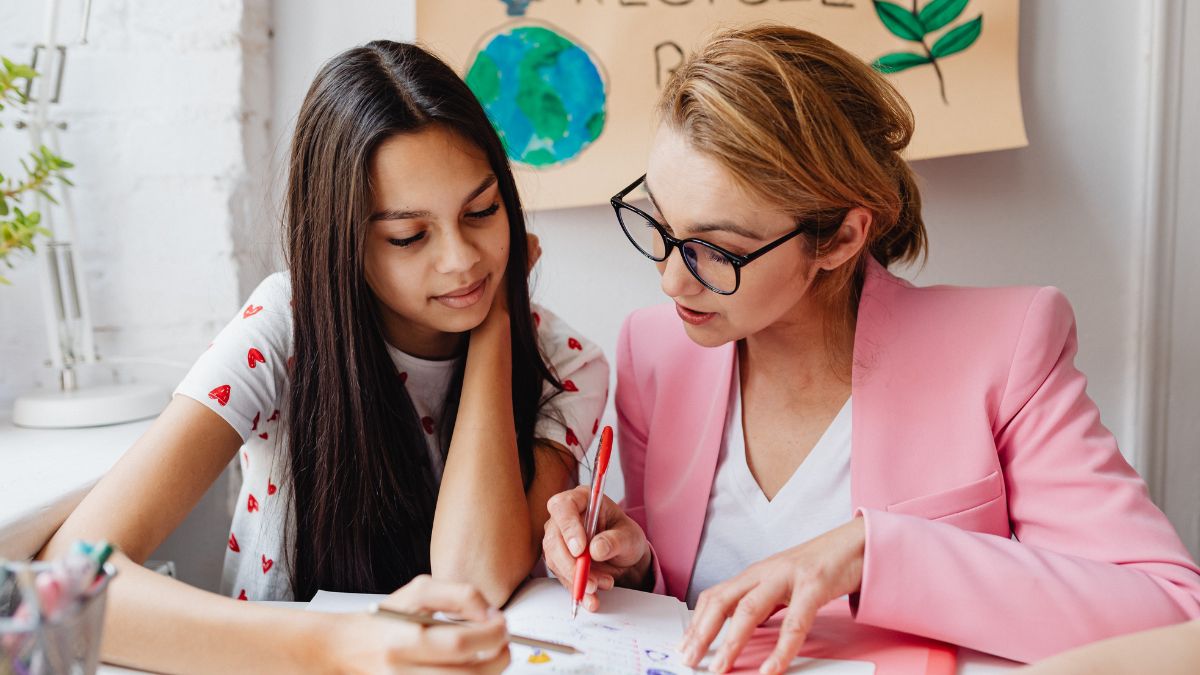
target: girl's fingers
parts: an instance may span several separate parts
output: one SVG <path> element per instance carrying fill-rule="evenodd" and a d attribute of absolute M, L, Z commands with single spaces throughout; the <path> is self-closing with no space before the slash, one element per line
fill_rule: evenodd
<path fill-rule="evenodd" d="M 476 624 L 430 626 L 423 630 L 413 650 L 413 662 L 435 665 L 442 664 L 464 664 L 478 662 L 481 654 L 493 659 L 506 645 L 508 640 L 506 628 L 502 618 L 498 617 L 488 621 Z"/>
<path fill-rule="evenodd" d="M 500 675 L 510 663 L 510 657 L 508 649 L 502 649 L 497 655 L 480 655 L 480 659 L 470 664 L 454 666 L 440 665 L 418 666 L 407 664 L 392 671 L 409 675 Z"/>
<path fill-rule="evenodd" d="M 441 611 L 456 615 L 470 620 L 481 621 L 488 619 L 491 607 L 479 591 L 469 584 L 434 580 L 429 575 L 422 575 L 413 579 L 409 584 L 388 596 L 380 605 L 400 611 L 414 613 Z"/>
<path fill-rule="evenodd" d="M 542 251 L 538 236 L 531 233 L 527 233 L 527 253 L 528 269 L 532 270 L 541 257 Z"/>

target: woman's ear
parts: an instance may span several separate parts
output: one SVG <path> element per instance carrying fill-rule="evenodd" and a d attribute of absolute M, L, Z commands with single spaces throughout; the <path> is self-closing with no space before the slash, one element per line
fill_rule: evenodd
<path fill-rule="evenodd" d="M 861 207 L 854 207 L 849 210 L 829 245 L 816 262 L 818 267 L 823 270 L 828 271 L 838 268 L 847 261 L 853 259 L 865 245 L 873 220 L 873 215 L 868 209 Z"/>

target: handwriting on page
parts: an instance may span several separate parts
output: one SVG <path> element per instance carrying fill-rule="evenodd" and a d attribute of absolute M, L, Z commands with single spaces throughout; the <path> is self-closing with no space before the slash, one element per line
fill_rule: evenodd
<path fill-rule="evenodd" d="M 539 579 L 528 582 L 512 601 L 505 613 L 510 631 L 574 646 L 583 653 L 570 656 L 513 645 L 512 664 L 506 673 L 582 673 L 634 675 L 682 675 L 695 672 L 683 665 L 675 648 L 682 636 L 684 624 L 684 605 L 674 598 L 615 588 L 604 595 L 599 613 L 580 612 L 575 620 L 570 617 L 570 596 L 555 579 Z"/>
<path fill-rule="evenodd" d="M 682 664 L 672 645 L 640 636 L 636 626 L 626 621 L 606 620 L 604 616 L 581 616 L 573 622 L 568 615 L 559 614 L 526 614 L 509 620 L 509 631 L 535 635 L 539 638 L 572 645 L 584 653 L 570 656 L 514 645 L 512 649 L 512 664 L 506 673 L 572 673 L 666 675 L 678 675 L 695 672 Z"/>

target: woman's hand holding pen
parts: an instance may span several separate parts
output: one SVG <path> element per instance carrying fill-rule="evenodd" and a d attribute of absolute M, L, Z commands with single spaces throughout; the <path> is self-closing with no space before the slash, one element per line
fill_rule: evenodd
<path fill-rule="evenodd" d="M 381 604 L 402 612 L 425 614 L 441 611 L 466 619 L 469 623 L 428 627 L 365 614 L 344 615 L 345 620 L 315 622 L 321 631 L 309 646 L 314 647 L 312 665 L 327 672 L 351 670 L 366 673 L 436 673 L 440 675 L 455 673 L 489 674 L 502 672 L 509 662 L 508 637 L 503 615 L 491 608 L 481 594 L 468 584 L 436 581 L 423 575 L 392 594 Z M 329 615 L 313 615 L 326 620 Z"/>
<path fill-rule="evenodd" d="M 651 552 L 644 533 L 639 525 L 623 512 L 617 504 L 607 497 L 602 498 L 595 538 L 588 544 L 584 520 L 589 498 L 589 486 L 580 486 L 556 495 L 549 500 L 547 506 L 550 517 L 546 522 L 543 550 L 547 566 L 569 591 L 573 588 L 577 558 L 588 545 L 593 560 L 588 577 L 587 590 L 583 603 L 584 609 L 595 612 L 599 607 L 596 591 L 611 589 L 614 585 L 644 589 L 651 576 Z"/>
<path fill-rule="evenodd" d="M 860 591 L 865 547 L 865 525 L 861 518 L 857 518 L 803 544 L 783 551 L 756 563 L 735 577 L 707 589 L 700 594 L 680 651 L 687 665 L 694 667 L 699 663 L 724 624 L 729 620 L 729 627 L 710 667 L 711 672 L 723 673 L 729 670 L 756 628 L 783 606 L 788 607 L 775 649 L 761 666 L 760 673 L 771 675 L 784 672 L 803 644 L 818 610 L 832 599 Z"/>

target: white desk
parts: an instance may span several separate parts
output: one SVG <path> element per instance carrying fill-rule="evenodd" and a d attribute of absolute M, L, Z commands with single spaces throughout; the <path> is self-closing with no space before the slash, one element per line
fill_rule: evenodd
<path fill-rule="evenodd" d="M 0 558 L 20 559 L 34 555 L 48 539 L 95 483 L 151 424 L 152 420 L 96 428 L 52 430 L 25 429 L 13 426 L 6 415 L 0 421 Z"/>
<path fill-rule="evenodd" d="M 1011 672 L 1022 665 L 1018 663 L 971 650 L 959 649 L 958 662 L 958 675 L 993 675 Z M 147 671 L 134 670 L 111 665 L 102 664 L 97 675 L 143 675 Z M 279 606 L 293 606 L 299 608 L 305 607 L 308 603 L 298 602 L 269 602 L 268 604 Z"/>

